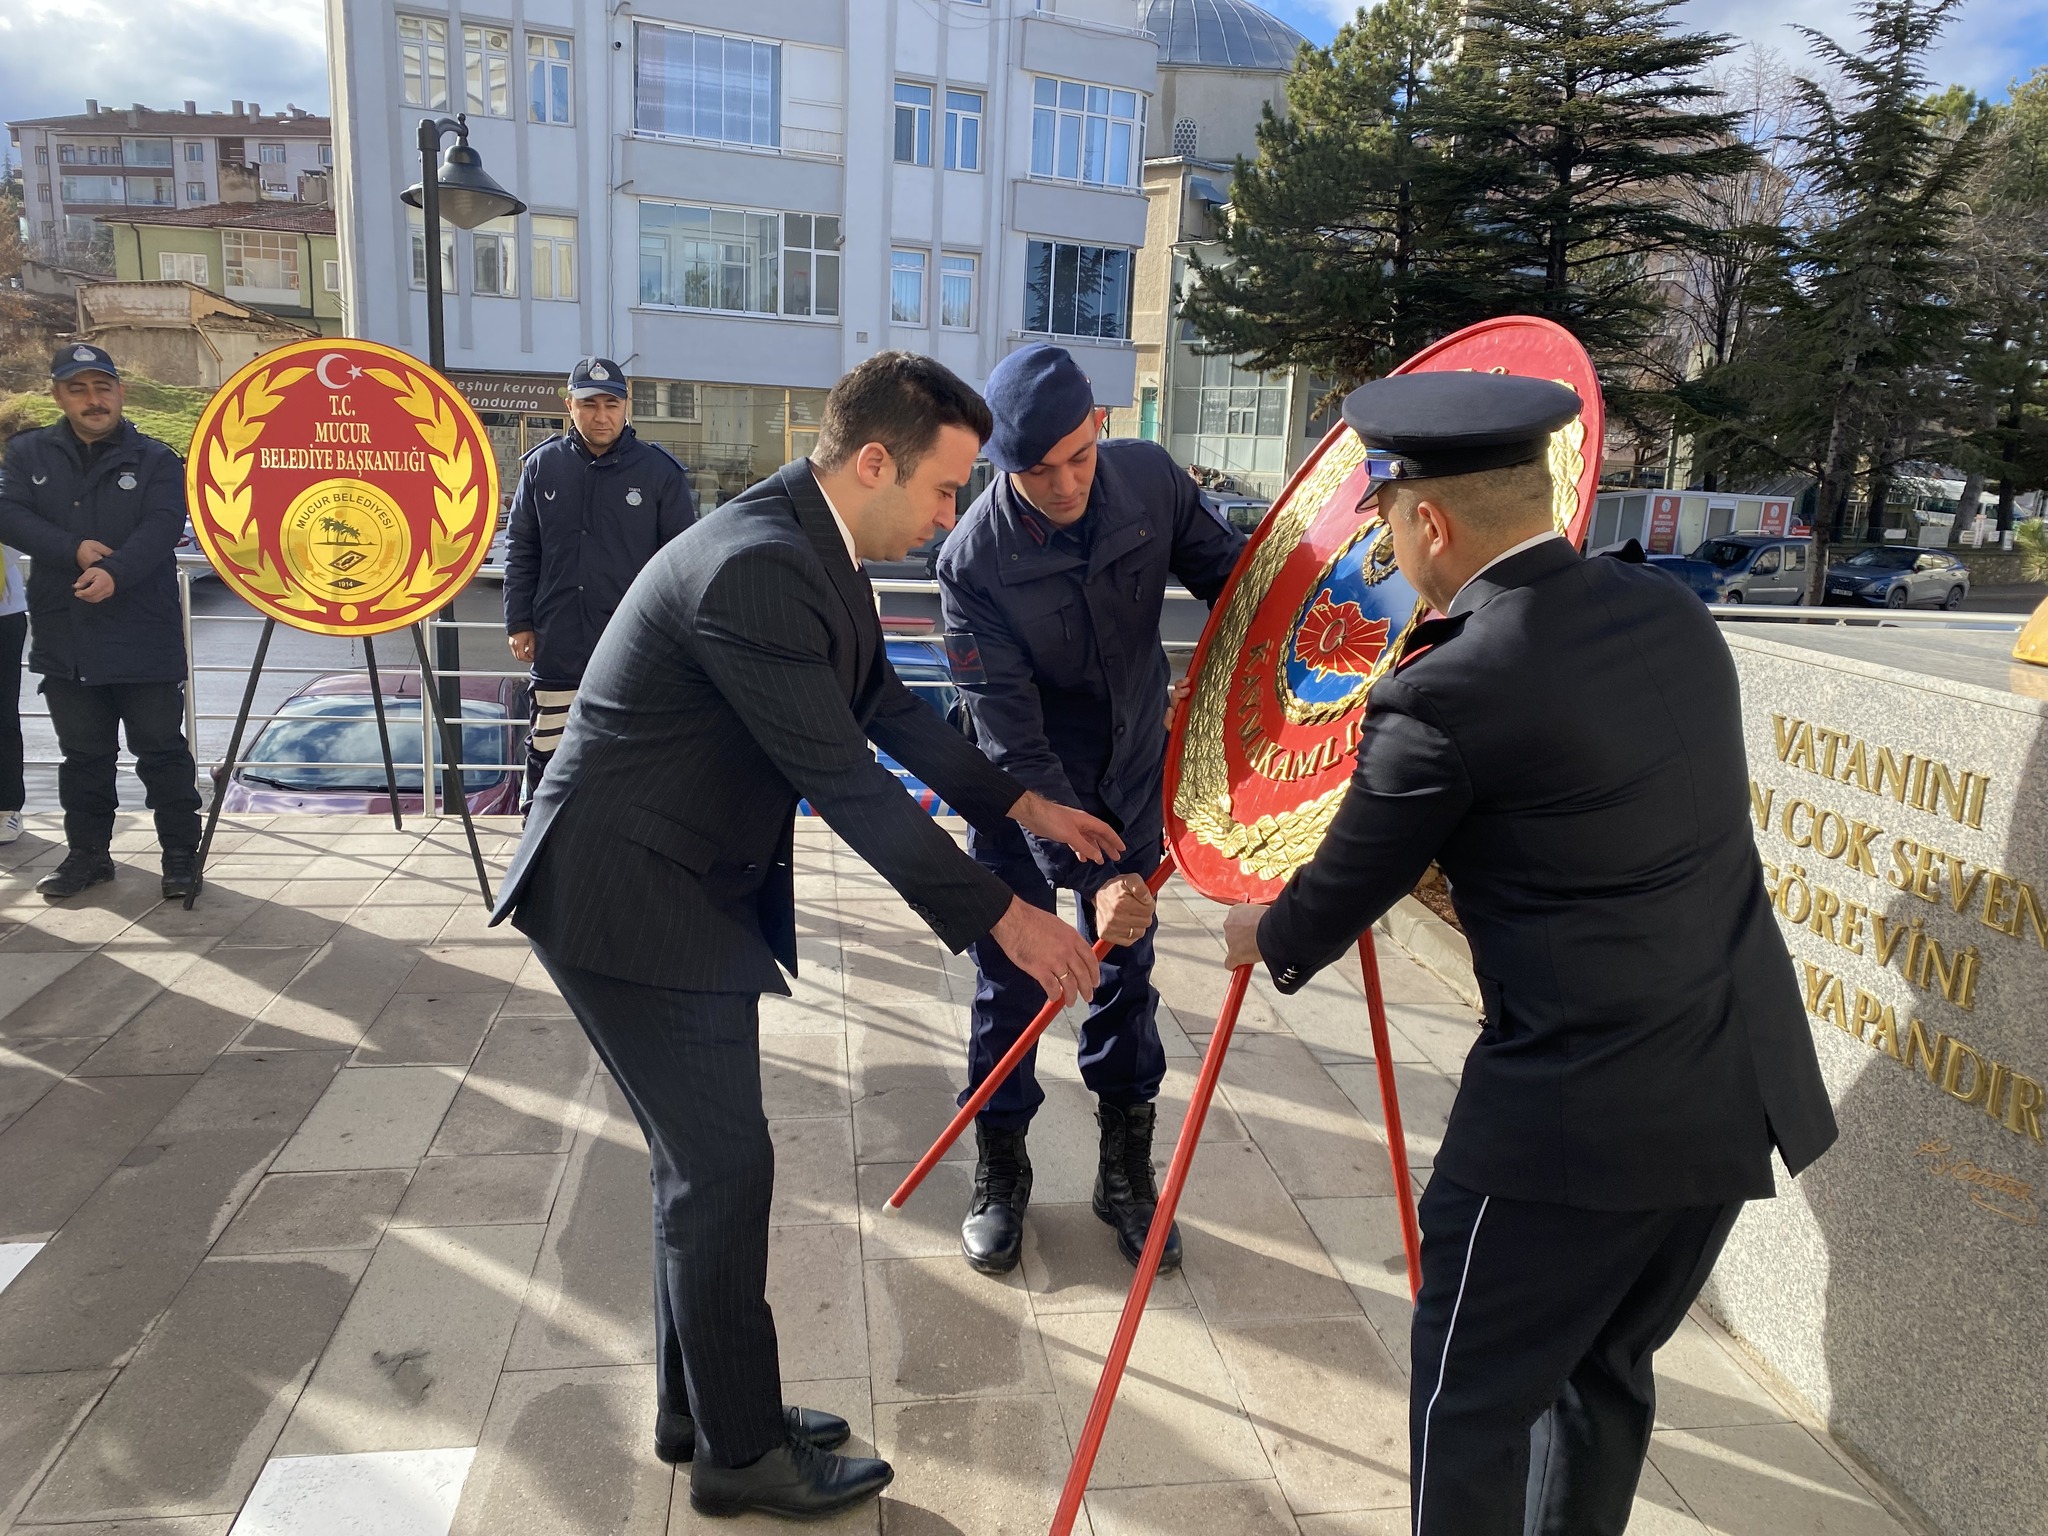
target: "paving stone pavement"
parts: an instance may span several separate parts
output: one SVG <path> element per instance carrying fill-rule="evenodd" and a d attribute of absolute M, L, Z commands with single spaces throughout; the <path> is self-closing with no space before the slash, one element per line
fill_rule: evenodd
<path fill-rule="evenodd" d="M 485 927 L 458 826 L 307 817 L 224 821 L 205 892 L 192 913 L 156 901 L 153 838 L 141 817 L 123 820 L 116 883 L 51 907 L 30 886 L 59 857 L 54 817 L 31 817 L 28 836 L 0 852 L 0 1531 L 75 1536 L 523 1536 L 656 1536 L 702 1530 L 681 1479 L 653 1456 L 646 1160 L 633 1120 L 519 934 Z M 763 1090 L 779 1158 L 770 1270 L 788 1399 L 839 1412 L 899 1473 L 887 1496 L 822 1528 L 899 1536 L 1029 1536 L 1046 1528 L 1130 1274 L 1088 1205 L 1095 1132 L 1064 1019 L 1039 1055 L 1048 1101 L 1032 1133 L 1037 1185 L 1023 1267 L 1001 1281 L 974 1275 L 956 1253 L 970 1165 L 959 1148 L 901 1214 L 883 1200 L 947 1118 L 961 1071 L 971 971 L 818 822 L 798 834 L 801 979 L 762 1009 Z M 1391 1536 L 1406 1530 L 1407 1287 L 1360 981 L 1342 966 L 1290 999 L 1252 988 L 1182 1210 L 1187 1265 L 1157 1286 L 1093 1480 L 1083 1525 L 1097 1536 Z M 1652 1536 L 1905 1536 L 1882 1493 L 1765 1383 L 1726 1336 L 1696 1316 L 1659 1359 L 1660 1420 L 1631 1530 Z M 1385 943 L 1380 948 L 1416 1187 L 1426 1178 L 1475 1019 L 1431 974 Z M 1170 1068 L 1160 1115 L 1164 1163 L 1223 992 L 1219 913 L 1176 884 L 1163 897 L 1158 976 Z M 482 835 L 499 874 L 517 830 L 495 822 Z"/>

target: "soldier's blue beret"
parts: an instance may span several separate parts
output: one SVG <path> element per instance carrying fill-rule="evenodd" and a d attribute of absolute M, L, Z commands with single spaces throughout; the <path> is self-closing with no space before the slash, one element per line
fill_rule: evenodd
<path fill-rule="evenodd" d="M 1096 408 L 1091 383 L 1067 350 L 1037 342 L 1006 355 L 990 373 L 984 394 L 993 418 L 993 431 L 983 451 L 990 462 L 1003 471 L 1026 472 L 1037 466 L 1060 440 L 1078 429 Z"/>
<path fill-rule="evenodd" d="M 1374 482 L 1451 476 L 1509 467 L 1537 459 L 1545 453 L 1550 434 L 1579 415 L 1582 402 L 1574 389 L 1545 379 L 1467 371 L 1398 374 L 1360 386 L 1343 401 L 1343 418 L 1368 449 Z"/>
<path fill-rule="evenodd" d="M 612 360 L 588 356 L 576 364 L 569 378 L 567 389 L 572 396 L 583 398 L 599 394 L 609 394 L 624 399 L 628 398 L 628 387 L 623 370 Z"/>
<path fill-rule="evenodd" d="M 112 358 L 104 349 L 86 343 L 77 343 L 60 348 L 52 358 L 50 375 L 53 382 L 65 380 L 81 373 L 95 371 L 104 373 L 118 380 L 120 376 Z"/>

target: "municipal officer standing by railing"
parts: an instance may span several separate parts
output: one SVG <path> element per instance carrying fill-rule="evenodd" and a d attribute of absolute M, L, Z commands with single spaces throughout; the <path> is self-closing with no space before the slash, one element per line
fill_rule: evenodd
<path fill-rule="evenodd" d="M 685 468 L 661 447 L 639 439 L 629 424 L 629 388 L 621 368 L 609 359 L 591 357 L 577 363 L 568 381 L 565 403 L 571 426 L 527 453 L 512 502 L 504 596 L 508 642 L 514 658 L 530 665 L 530 726 L 524 799 L 529 802 L 561 736 L 592 651 L 628 587 L 658 549 L 696 520 Z"/>
<path fill-rule="evenodd" d="M 54 901 L 116 877 L 109 847 L 118 806 L 117 767 L 121 733 L 133 753 L 162 849 L 162 894 L 169 901 L 197 890 L 201 800 L 184 727 L 187 662 L 174 556 L 186 519 L 183 464 L 175 451 L 125 422 L 123 387 L 111 356 L 98 347 L 78 343 L 58 350 L 51 367 L 52 393 L 66 419 L 10 439 L 0 471 L 0 540 L 29 556 L 30 669 L 38 673 L 62 756 L 58 784 L 69 853 L 36 887 Z"/>

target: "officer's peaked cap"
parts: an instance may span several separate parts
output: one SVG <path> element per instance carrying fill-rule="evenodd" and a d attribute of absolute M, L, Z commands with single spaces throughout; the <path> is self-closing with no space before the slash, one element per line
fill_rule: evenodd
<path fill-rule="evenodd" d="M 993 419 L 993 432 L 984 449 L 986 458 L 1001 471 L 1024 472 L 1035 468 L 1058 443 L 1088 420 L 1096 405 L 1090 380 L 1066 349 L 1037 342 L 1006 355 L 990 373 L 984 395 Z"/>
<path fill-rule="evenodd" d="M 1509 467 L 1542 457 L 1551 434 L 1577 417 L 1582 407 L 1578 393 L 1567 386 L 1544 379 L 1469 371 L 1443 371 L 1395 375 L 1360 386 L 1343 401 L 1343 418 L 1370 451 L 1375 481 L 1445 477 Z"/>
<path fill-rule="evenodd" d="M 53 382 L 59 382 L 85 372 L 100 372 L 118 380 L 120 376 L 111 355 L 103 349 L 86 343 L 75 343 L 59 348 L 52 358 L 50 376 Z"/>

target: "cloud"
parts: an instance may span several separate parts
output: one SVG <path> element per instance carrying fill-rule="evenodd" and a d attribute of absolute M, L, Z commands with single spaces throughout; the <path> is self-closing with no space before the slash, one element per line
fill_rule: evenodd
<path fill-rule="evenodd" d="M 292 104 L 317 113 L 327 110 L 328 90 L 321 0 L 269 0 L 253 5 L 226 0 L 7 0 L 0 8 L 0 114 L 11 120 L 81 113 L 88 97 L 118 108 L 139 101 L 155 108 L 174 108 L 194 98 L 202 110 L 227 109 L 231 97 L 259 102 L 270 112 Z"/>

